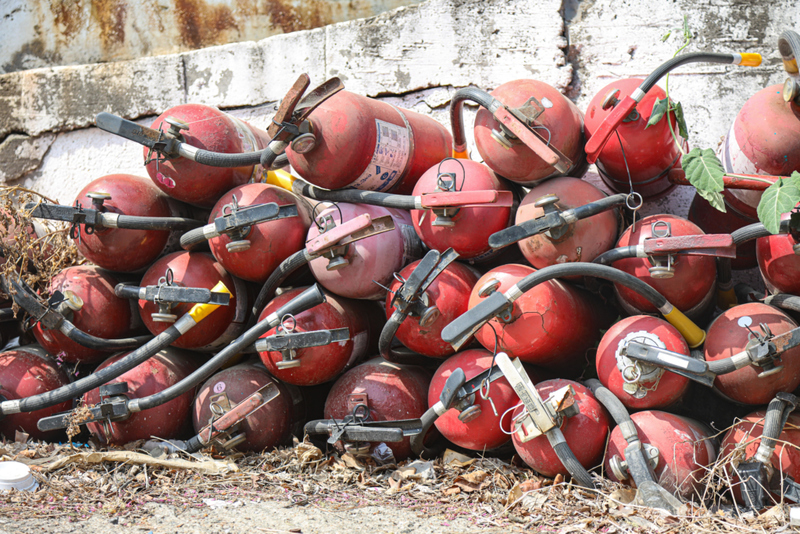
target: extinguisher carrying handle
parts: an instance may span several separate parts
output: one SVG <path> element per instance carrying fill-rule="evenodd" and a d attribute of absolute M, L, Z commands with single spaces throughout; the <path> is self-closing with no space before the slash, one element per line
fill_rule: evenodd
<path fill-rule="evenodd" d="M 115 339 L 106 339 L 97 337 L 80 330 L 60 313 L 48 305 L 43 304 L 38 296 L 21 278 L 9 278 L 3 277 L 3 287 L 8 288 L 9 284 L 13 290 L 12 299 L 32 317 L 46 328 L 59 331 L 73 341 L 84 347 L 104 352 L 113 352 L 138 348 L 153 339 L 152 335 Z M 11 293 L 7 289 L 3 292 Z"/>
<path fill-rule="evenodd" d="M 510 227 L 489 236 L 488 244 L 494 249 L 502 248 L 524 239 L 573 224 L 579 220 L 588 218 L 616 207 L 625 203 L 628 194 L 615 194 L 591 203 L 574 208 L 546 213 L 542 216 Z"/>
<path fill-rule="evenodd" d="M 737 173 L 735 176 L 723 175 L 723 185 L 725 189 L 736 189 L 758 191 L 764 191 L 779 179 L 786 179 L 786 176 L 742 174 Z M 668 179 L 671 183 L 678 185 L 693 186 L 685 176 L 685 171 L 681 168 L 673 168 L 669 170 Z"/>
<path fill-rule="evenodd" d="M 319 330 L 300 332 L 277 333 L 270 336 L 258 339 L 255 343 L 255 350 L 259 352 L 280 351 L 294 350 L 327 345 L 333 343 L 342 343 L 350 340 L 350 331 L 347 327 L 328 330 Z"/>
<path fill-rule="evenodd" d="M 101 211 L 96 209 L 45 203 L 27 203 L 24 210 L 30 210 L 33 217 L 85 225 L 98 228 L 112 228 L 142 230 L 174 230 L 181 231 L 196 228 L 203 225 L 202 221 L 179 217 L 148 217 L 127 215 Z"/>
<path fill-rule="evenodd" d="M 467 382 L 465 374 L 462 368 L 458 367 L 452 371 L 450 375 L 446 380 L 441 392 L 438 402 L 425 411 L 421 417 L 422 427 L 422 431 L 411 438 L 410 443 L 411 449 L 413 453 L 421 458 L 431 459 L 439 455 L 440 450 L 440 446 L 429 447 L 425 445 L 424 441 L 429 431 L 439 417 L 443 415 L 459 401 L 467 396 L 460 397 L 459 392 L 462 392 L 463 388 Z"/>
<path fill-rule="evenodd" d="M 79 396 L 116 378 L 139 365 L 171 344 L 181 336 L 195 326 L 219 306 L 210 304 L 197 304 L 188 312 L 162 332 L 143 345 L 108 366 L 93 373 L 83 378 L 61 387 L 35 396 L 0 403 L 0 414 L 4 415 L 23 412 L 31 412 L 56 405 Z M 228 289 L 223 285 L 215 289 L 221 290 Z M 117 413 L 118 418 L 123 416 Z"/>
<path fill-rule="evenodd" d="M 670 59 L 662 64 L 649 75 L 632 94 L 625 97 L 617 103 L 614 109 L 599 126 L 588 141 L 585 148 L 588 162 L 594 163 L 611 135 L 647 93 L 665 75 L 676 68 L 682 65 L 695 62 L 725 64 L 734 64 L 744 66 L 757 66 L 761 64 L 761 55 L 756 53 L 743 53 L 725 54 L 699 52 L 680 55 Z"/>
<path fill-rule="evenodd" d="M 115 295 L 120 298 L 144 300 L 150 302 L 183 303 L 205 303 L 220 306 L 228 306 L 230 302 L 231 292 L 213 292 L 206 288 L 183 287 L 174 285 L 170 286 L 147 286 L 141 287 L 120 283 L 115 288 Z"/>
<path fill-rule="evenodd" d="M 638 258 L 661 257 L 669 255 L 680 255 L 713 256 L 721 258 L 736 258 L 736 246 L 730 234 L 702 234 L 698 235 L 662 237 L 652 237 L 644 239 L 640 244 L 621 247 L 604 252 L 593 260 L 595 264 L 610 265 L 619 260 L 631 258 Z"/>
<path fill-rule="evenodd" d="M 183 380 L 158 393 L 145 397 L 131 400 L 128 404 L 128 409 L 133 413 L 149 409 L 161 405 L 174 399 L 196 386 L 244 350 L 254 344 L 256 340 L 272 328 L 277 327 L 285 315 L 298 315 L 302 312 L 326 301 L 325 296 L 318 284 L 314 284 L 293 299 L 242 334 L 214 356 L 197 370 Z"/>
<path fill-rule="evenodd" d="M 557 278 L 572 276 L 589 276 L 608 280 L 633 290 L 651 303 L 661 312 L 665 319 L 679 330 L 692 348 L 699 346 L 705 340 L 705 332 L 697 326 L 655 289 L 643 281 L 630 274 L 605 265 L 581 262 L 548 266 L 528 275 L 509 288 L 505 293 L 495 292 L 449 324 L 442 331 L 442 339 L 458 348 L 458 342 L 466 339 L 482 328 L 484 324 L 504 311 L 509 310 L 515 301 L 526 292 L 541 283 Z"/>
<path fill-rule="evenodd" d="M 425 430 L 421 419 L 416 419 L 377 421 L 357 421 L 349 419 L 339 420 L 331 419 L 329 420 L 313 420 L 306 423 L 304 427 L 304 434 L 311 436 L 319 435 L 328 436 L 328 443 L 333 444 L 339 441 L 350 442 L 397 443 L 409 436 L 417 436 Z"/>
<path fill-rule="evenodd" d="M 280 206 L 275 203 L 267 203 L 242 208 L 217 218 L 211 223 L 183 234 L 180 239 L 181 247 L 188 250 L 210 239 L 242 230 L 246 227 L 274 220 L 298 216 L 297 206 L 293 204 Z"/>

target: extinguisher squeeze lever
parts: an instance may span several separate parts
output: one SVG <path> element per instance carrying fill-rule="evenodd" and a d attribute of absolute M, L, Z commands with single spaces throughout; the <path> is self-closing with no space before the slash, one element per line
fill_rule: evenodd
<path fill-rule="evenodd" d="M 379 338 L 379 352 L 384 359 L 396 363 L 414 363 L 409 360 L 415 356 L 405 357 L 392 351 L 391 344 L 398 329 L 409 315 L 417 317 L 421 327 L 427 327 L 437 320 L 440 315 L 438 308 L 431 304 L 426 293 L 427 289 L 442 272 L 454 261 L 458 258 L 458 254 L 451 247 L 443 253 L 433 250 L 428 251 L 406 280 L 402 280 L 398 274 L 394 275 L 403 282 L 392 300 L 393 312 L 383 329 Z"/>
<path fill-rule="evenodd" d="M 269 203 L 239 208 L 235 201 L 226 213 L 218 217 L 211 223 L 183 234 L 180 239 L 181 248 L 188 249 L 207 240 L 223 235 L 227 235 L 233 239 L 243 239 L 249 232 L 251 226 L 257 224 L 269 221 L 298 216 L 297 206 L 293 204 L 279 206 L 275 203 Z"/>
<path fill-rule="evenodd" d="M 254 348 L 259 352 L 280 351 L 283 357 L 281 361 L 276 362 L 276 367 L 283 369 L 301 366 L 302 361 L 296 358 L 298 349 L 328 345 L 334 343 L 344 343 L 350 339 L 350 328 L 341 328 L 329 330 L 319 330 L 303 332 L 295 332 L 288 330 L 284 323 L 277 328 L 279 333 L 257 340 Z M 293 328 L 294 323 L 287 328 Z"/>
<path fill-rule="evenodd" d="M 222 292 L 214 292 L 205 288 L 184 287 L 173 285 L 149 286 L 141 287 L 120 283 L 115 288 L 115 296 L 122 298 L 144 300 L 149 302 L 188 303 L 205 303 L 220 306 L 228 306 L 230 302 L 230 293 Z"/>
<path fill-rule="evenodd" d="M 552 239 L 560 239 L 568 230 L 570 226 L 579 220 L 587 218 L 608 210 L 625 203 L 628 195 L 624 194 L 616 194 L 588 204 L 574 208 L 562 210 L 557 206 L 559 199 L 556 195 L 550 194 L 537 199 L 534 205 L 543 209 L 544 215 L 507 228 L 493 234 L 489 237 L 488 244 L 494 249 L 499 249 L 526 238 L 544 233 Z"/>
<path fill-rule="evenodd" d="M 651 88 L 665 75 L 672 70 L 682 65 L 695 62 L 729 64 L 734 64 L 744 66 L 757 66 L 761 64 L 761 55 L 756 53 L 742 53 L 724 54 L 700 52 L 680 55 L 665 62 L 649 75 L 632 94 L 615 103 L 612 111 L 599 126 L 588 141 L 585 148 L 588 163 L 594 163 L 611 135 L 642 99 Z"/>

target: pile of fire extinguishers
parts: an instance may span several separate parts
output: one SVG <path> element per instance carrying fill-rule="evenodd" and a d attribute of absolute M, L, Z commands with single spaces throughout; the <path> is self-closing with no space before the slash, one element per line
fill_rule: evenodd
<path fill-rule="evenodd" d="M 1 353 L 0 428 L 6 437 L 20 429 L 36 438 L 54 439 L 83 426 L 101 443 L 117 445 L 157 435 L 174 448 L 261 451 L 304 433 L 347 451 L 380 459 L 436 456 L 447 442 L 473 451 L 514 451 L 542 476 L 569 475 L 576 485 L 595 486 L 588 469 L 602 463 L 607 477 L 636 486 L 640 504 L 672 510 L 696 493 L 703 468 L 745 441 L 746 453 L 730 468 L 733 498 L 757 511 L 780 497 L 800 503 L 800 415 L 794 415 L 800 365 L 800 212 L 789 212 L 774 236 L 755 218 L 759 196 L 769 183 L 800 169 L 800 86 L 796 78 L 760 91 L 746 103 L 722 147 L 726 176 L 725 215 L 697 195 L 687 219 L 668 214 L 635 217 L 642 203 L 688 183 L 681 166 L 683 139 L 675 137 L 676 119 L 671 110 L 648 128 L 655 102 L 666 97 L 657 83 L 670 70 L 690 62 L 758 65 L 758 54 L 689 53 L 660 65 L 647 79 L 617 80 L 600 91 L 584 114 L 557 90 L 537 80 L 514 80 L 489 93 L 473 87 L 457 90 L 450 105 L 451 131 L 428 117 L 346 91 L 336 77 L 307 93 L 310 78 L 301 75 L 283 99 L 267 132 L 204 105 L 180 105 L 166 111 L 148 128 L 104 112 L 96 116 L 99 128 L 142 145 L 148 178 L 122 174 L 103 176 L 86 185 L 71 206 L 33 202 L 23 207 L 34 217 L 65 222 L 86 263 L 59 272 L 42 295 L 13 273 L 2 275 L 2 290 L 24 314 L 0 310 L 4 345 L 25 319 L 22 338 L 37 341 Z M 732 284 L 732 269 L 753 268 L 757 262 L 770 293 L 765 299 Z M 467 101 L 479 105 L 473 136 L 483 164 L 468 158 L 462 110 Z M 788 30 L 778 40 L 784 65 L 796 75 L 800 36 Z M 594 162 L 610 195 L 580 178 Z M 726 424 L 744 416 L 717 444 L 706 424 Z M 71 378 L 53 357 L 93 371 Z"/>

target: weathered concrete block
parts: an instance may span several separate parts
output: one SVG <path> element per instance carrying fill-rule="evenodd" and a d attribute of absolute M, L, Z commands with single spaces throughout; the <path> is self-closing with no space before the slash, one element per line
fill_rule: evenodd
<path fill-rule="evenodd" d="M 0 105 L 5 112 L 0 115 L 0 138 L 12 132 L 35 136 L 47 131 L 63 131 L 92 125 L 97 112 L 105 111 L 128 117 L 137 117 L 155 113 L 165 108 L 182 102 L 184 97 L 183 65 L 180 56 L 164 56 L 124 62 L 32 70 L 0 75 Z"/>
<path fill-rule="evenodd" d="M 182 55 L 186 68 L 186 102 L 200 103 L 222 107 L 252 106 L 281 99 L 299 75 L 305 72 L 311 77 L 313 87 L 325 80 L 324 55 L 325 30 L 319 29 L 277 36 L 254 43 L 241 43 L 204 49 Z"/>

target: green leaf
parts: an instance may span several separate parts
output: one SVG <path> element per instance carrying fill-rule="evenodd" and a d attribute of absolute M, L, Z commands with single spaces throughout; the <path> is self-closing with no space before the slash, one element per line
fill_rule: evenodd
<path fill-rule="evenodd" d="M 721 212 L 726 213 L 725 201 L 721 193 L 713 191 L 708 191 L 697 189 L 697 193 L 703 198 L 708 201 L 711 206 Z"/>
<path fill-rule="evenodd" d="M 715 192 L 722 192 L 724 188 L 724 183 L 723 179 L 725 172 L 721 163 L 712 149 L 706 149 L 694 148 L 689 153 L 684 155 L 681 163 L 687 179 L 698 191 Z"/>
<path fill-rule="evenodd" d="M 688 26 L 688 16 L 684 14 L 683 27 L 683 32 L 684 38 L 687 42 L 691 40 L 692 36 Z"/>
<path fill-rule="evenodd" d="M 672 32 L 671 30 L 669 31 L 661 37 L 661 41 L 664 42 L 669 38 Z"/>
<path fill-rule="evenodd" d="M 800 176 L 795 172 L 791 177 L 785 180 L 779 179 L 764 191 L 757 208 L 758 217 L 768 231 L 773 234 L 777 234 L 780 229 L 781 215 L 790 211 L 800 202 Z"/>
<path fill-rule="evenodd" d="M 671 110 L 673 111 L 676 118 L 680 136 L 684 138 L 684 139 L 688 138 L 688 129 L 685 120 L 681 104 L 680 102 L 676 102 L 671 106 Z"/>
<path fill-rule="evenodd" d="M 645 129 L 658 123 L 663 117 L 667 111 L 668 105 L 668 98 L 662 99 L 657 99 L 653 106 L 650 118 L 648 122 L 645 127 Z"/>

